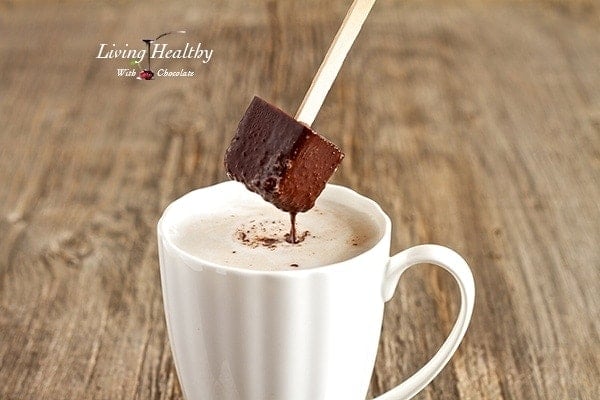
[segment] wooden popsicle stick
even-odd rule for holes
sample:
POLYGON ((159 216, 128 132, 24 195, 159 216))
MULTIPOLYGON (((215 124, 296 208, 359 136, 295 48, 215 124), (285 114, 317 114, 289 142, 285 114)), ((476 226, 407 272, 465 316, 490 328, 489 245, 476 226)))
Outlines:
POLYGON ((344 19, 340 28, 337 33, 306 94, 296 114, 295 119, 309 126, 313 123, 347 55, 370 11, 376 0, 354 0, 344 19))

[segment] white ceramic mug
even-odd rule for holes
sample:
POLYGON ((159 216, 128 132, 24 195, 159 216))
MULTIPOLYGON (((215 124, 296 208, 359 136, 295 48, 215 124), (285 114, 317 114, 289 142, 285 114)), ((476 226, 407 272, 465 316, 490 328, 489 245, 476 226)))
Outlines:
POLYGON ((385 302, 393 296, 401 274, 411 266, 423 263, 435 264, 449 271, 458 283, 461 296, 461 305, 457 320, 447 339, 429 362, 411 377, 377 399, 382 400, 409 399, 424 388, 443 368, 456 350, 466 331, 472 314, 475 293, 473 277, 467 263, 454 251, 438 245, 422 245, 409 248, 390 258, 391 226, 390 219, 375 202, 347 188, 329 184, 320 196, 338 199, 370 214, 379 226, 380 239, 372 248, 353 258, 336 264, 294 271, 259 271, 218 265, 192 256, 175 246, 168 234, 170 229, 174 229, 201 205, 204 210, 223 209, 223 200, 231 196, 256 196, 236 182, 226 182, 190 192, 168 206, 158 224, 159 254, 164 305, 170 343, 184 398, 192 400, 363 400, 367 392, 378 346, 385 302))

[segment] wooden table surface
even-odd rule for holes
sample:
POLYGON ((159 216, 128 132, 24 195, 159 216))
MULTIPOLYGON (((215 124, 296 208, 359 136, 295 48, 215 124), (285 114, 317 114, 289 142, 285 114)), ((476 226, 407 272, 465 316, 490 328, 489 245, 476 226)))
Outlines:
MULTIPOLYGON (((155 224, 166 204, 188 191, 225 180, 222 155, 251 96, 258 94, 293 114, 297 108, 347 8, 350 1, 227 1, 63 2, 55 5, 40 1, 0 1, 0 399, 182 399, 165 330, 158 269, 155 224), (186 59, 156 60, 155 68, 194 70, 194 77, 161 78, 148 82, 117 76, 116 69, 129 67, 128 60, 96 59, 101 43, 142 48, 140 39, 174 29, 187 29, 187 34, 165 39, 172 47, 198 43, 214 52, 209 63, 186 59)), ((347 156, 333 179, 378 201, 394 221, 392 251, 423 243, 442 243, 460 252, 472 266, 477 285, 477 302, 469 331, 452 361, 417 399, 598 399, 600 391, 600 7, 592 1, 511 3, 500 1, 407 2, 379 0, 314 124, 317 129, 343 148, 347 156)), ((458 291, 448 274, 425 264, 406 274, 394 298, 387 304, 380 347, 369 395, 381 394, 417 370, 439 347, 457 315, 458 291)))

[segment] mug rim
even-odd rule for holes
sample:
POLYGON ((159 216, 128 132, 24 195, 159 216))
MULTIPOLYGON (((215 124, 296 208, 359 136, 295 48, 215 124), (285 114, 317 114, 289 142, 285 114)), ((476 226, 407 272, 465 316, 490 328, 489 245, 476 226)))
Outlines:
POLYGON ((233 180, 220 182, 215 184, 195 189, 175 199, 166 206, 157 224, 157 236, 160 244, 168 248, 175 254, 190 268, 196 271, 211 269, 218 273, 225 274, 235 273, 245 275, 295 276, 317 273, 338 269, 344 264, 361 257, 366 257, 374 252, 380 247, 385 245, 386 239, 391 236, 391 221, 389 217, 377 202, 345 186, 328 183, 322 194, 327 190, 329 192, 334 191, 343 192, 365 203, 373 209, 368 214, 373 215, 383 223, 383 228, 375 244, 357 255, 341 261, 298 270, 276 270, 254 269, 232 265, 227 265, 215 262, 193 255, 177 246, 173 241, 170 235, 165 234, 166 225, 169 218, 169 213, 179 205, 191 197, 195 197, 204 192, 217 190, 221 187, 239 185, 245 191, 257 195, 244 187, 242 183, 233 180))

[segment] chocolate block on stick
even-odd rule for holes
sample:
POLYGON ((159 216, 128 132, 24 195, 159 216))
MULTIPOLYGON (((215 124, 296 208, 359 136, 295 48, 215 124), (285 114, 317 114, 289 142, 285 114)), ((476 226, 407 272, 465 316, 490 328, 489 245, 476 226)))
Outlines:
POLYGON ((299 122, 278 108, 255 96, 240 122, 236 133, 225 155, 225 166, 229 177, 245 184, 248 189, 259 194, 265 199, 284 211, 292 213, 303 212, 310 209, 341 161, 344 155, 335 145, 305 125, 299 122))

